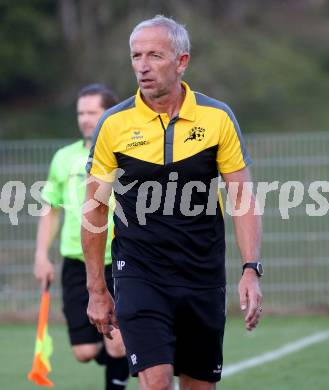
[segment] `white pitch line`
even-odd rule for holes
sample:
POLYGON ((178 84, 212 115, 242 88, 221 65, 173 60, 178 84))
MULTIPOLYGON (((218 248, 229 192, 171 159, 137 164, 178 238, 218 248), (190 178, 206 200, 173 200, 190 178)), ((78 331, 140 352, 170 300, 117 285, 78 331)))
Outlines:
POLYGON ((291 353, 296 352, 313 344, 323 341, 329 338, 329 330, 311 335, 296 341, 292 343, 287 344, 281 348, 268 352, 256 357, 244 360, 240 362, 226 366, 224 366, 222 376, 227 377, 234 374, 249 368, 255 367, 271 361, 276 360, 286 355, 291 353))

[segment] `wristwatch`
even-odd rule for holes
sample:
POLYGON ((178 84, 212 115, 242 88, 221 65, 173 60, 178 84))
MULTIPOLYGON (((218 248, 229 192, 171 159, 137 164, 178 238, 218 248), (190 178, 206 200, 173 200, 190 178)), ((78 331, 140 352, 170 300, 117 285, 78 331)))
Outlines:
POLYGON ((246 268, 250 268, 254 270, 255 270, 256 273, 258 277, 261 277, 264 273, 263 267, 261 263, 259 262, 248 262, 244 264, 243 263, 242 272, 242 276, 246 268))

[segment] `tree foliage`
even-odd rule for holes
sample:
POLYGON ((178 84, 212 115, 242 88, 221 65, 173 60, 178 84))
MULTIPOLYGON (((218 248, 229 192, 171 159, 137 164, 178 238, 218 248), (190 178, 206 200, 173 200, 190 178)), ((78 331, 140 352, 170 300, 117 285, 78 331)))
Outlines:
MULTIPOLYGON (((328 26, 329 6, 325 0, 164 0, 20 0, 16 1, 0 0, 0 99, 7 104, 11 98, 11 112, 15 112, 15 104, 19 101, 33 97, 41 118, 49 118, 48 129, 53 136, 66 134, 66 130, 58 130, 74 102, 77 91, 83 84, 96 81, 108 83, 120 97, 125 98, 135 92, 136 85, 129 61, 128 37, 133 26, 143 19, 159 14, 171 16, 186 25, 190 32, 192 43, 192 60, 185 77, 192 87, 229 103, 237 113, 240 121, 248 131, 274 131, 307 130, 312 126, 318 130, 329 128, 329 112, 324 108, 329 86, 328 26), (63 121, 57 121, 62 116, 63 121)), ((4 120, 0 128, 0 132, 13 134, 20 126, 11 117, 4 115, 4 120)), ((36 134, 39 126, 34 123, 36 134)))
POLYGON ((53 1, 40 0, 20 1, 13 2, 9 0, 1 0, 0 6, 0 99, 16 98, 25 95, 30 96, 41 91, 45 91, 59 81, 62 69, 62 65, 58 59, 58 54, 61 48, 61 35, 58 22, 55 13, 56 7, 53 1))

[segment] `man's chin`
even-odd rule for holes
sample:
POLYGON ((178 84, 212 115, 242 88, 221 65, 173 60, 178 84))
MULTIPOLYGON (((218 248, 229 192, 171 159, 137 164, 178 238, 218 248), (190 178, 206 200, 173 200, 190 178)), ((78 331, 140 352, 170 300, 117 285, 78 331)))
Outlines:
POLYGON ((86 142, 91 142, 93 138, 93 135, 83 135, 83 140, 86 142))
POLYGON ((165 95, 165 93, 161 91, 156 90, 152 88, 141 88, 141 92, 144 97, 148 99, 157 99, 165 95))
POLYGON ((140 86, 140 89, 144 96, 145 95, 150 95, 153 91, 153 93, 155 92, 154 88, 144 86, 140 86))

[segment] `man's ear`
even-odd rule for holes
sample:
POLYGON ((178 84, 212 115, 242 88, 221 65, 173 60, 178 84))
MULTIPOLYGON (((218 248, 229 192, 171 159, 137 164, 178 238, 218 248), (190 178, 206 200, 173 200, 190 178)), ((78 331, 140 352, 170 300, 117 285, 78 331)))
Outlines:
POLYGON ((187 53, 182 53, 177 59, 178 64, 177 69, 177 73, 181 75, 184 73, 188 66, 190 58, 190 55, 187 53))

